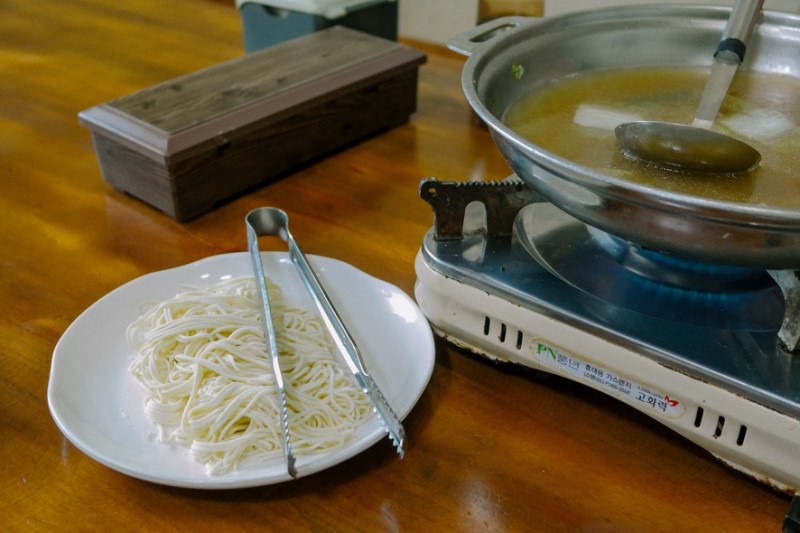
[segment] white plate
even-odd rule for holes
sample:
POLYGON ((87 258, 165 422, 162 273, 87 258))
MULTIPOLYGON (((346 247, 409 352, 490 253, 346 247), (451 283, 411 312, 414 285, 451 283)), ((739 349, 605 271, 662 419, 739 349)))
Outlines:
MULTIPOLYGON (((252 274, 249 256, 244 252, 211 257, 185 266, 142 276, 112 291, 87 309, 71 324, 55 347, 48 389, 48 402, 51 414, 61 431, 77 448, 104 465, 133 477, 171 486, 214 489, 247 487, 281 482, 289 479, 283 457, 267 462, 242 464, 237 470, 224 474, 207 474, 204 465, 193 460, 185 447, 160 443, 154 439, 154 425, 143 412, 143 391, 127 370, 135 352, 126 341, 126 328, 137 316, 141 303, 173 297, 185 284, 211 284, 227 278, 252 274)), ((404 418, 416 403, 430 379, 434 362, 433 336, 427 321, 413 301, 396 287, 368 275, 343 262, 311 255, 310 260, 362 352, 367 368, 400 418, 404 418)), ((374 415, 344 448, 327 454, 297 457, 298 475, 309 475, 351 458, 387 436, 374 415)), ((262 253, 265 271, 281 286, 289 303, 312 309, 313 305, 287 253, 262 253)))

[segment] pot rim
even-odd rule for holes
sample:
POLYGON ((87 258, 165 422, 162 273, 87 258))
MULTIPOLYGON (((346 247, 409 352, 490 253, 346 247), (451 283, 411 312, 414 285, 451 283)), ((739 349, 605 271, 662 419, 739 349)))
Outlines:
MULTIPOLYGON (((475 112, 488 126, 493 136, 500 134, 515 145, 517 149, 536 156, 538 168, 606 197, 611 197, 672 214, 677 209, 694 218, 748 227, 765 227, 787 232, 800 231, 800 209, 771 207, 712 199, 660 189, 606 174, 578 164, 544 149, 525 139, 508 127, 486 107, 477 93, 478 77, 487 63, 537 29, 546 34, 568 28, 573 30, 577 24, 615 23, 631 20, 641 21, 643 17, 659 17, 669 16, 697 19, 709 19, 724 25, 731 8, 723 6, 689 5, 647 5, 643 6, 617 6, 569 13, 548 18, 516 17, 499 18, 480 25, 448 42, 450 49, 468 56, 462 71, 461 84, 466 98, 475 112)), ((791 21, 794 29, 800 30, 800 14, 764 10, 757 28, 772 24, 788 26, 791 21)), ((709 53, 709 65, 712 57, 709 53)))

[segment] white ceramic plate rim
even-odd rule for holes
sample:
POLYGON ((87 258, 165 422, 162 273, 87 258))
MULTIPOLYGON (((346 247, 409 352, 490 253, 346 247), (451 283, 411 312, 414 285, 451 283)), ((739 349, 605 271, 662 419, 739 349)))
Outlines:
MULTIPOLYGON (((206 473, 206 467, 191 458, 187 448, 158 442, 155 438, 155 428, 143 411, 143 391, 127 370, 135 353, 126 340, 126 328, 138 315, 143 303, 167 299, 180 292, 185 285, 212 284, 228 277, 252 275, 248 253, 233 253, 214 256, 183 266, 146 275, 127 283, 104 296, 83 312, 67 329, 55 347, 48 388, 48 403, 52 417, 63 434, 79 449, 95 460, 115 470, 140 479, 172 486, 213 489, 259 486, 290 480, 282 457, 260 463, 244 462, 236 471, 214 475, 206 473)), ((433 335, 426 319, 415 303, 397 287, 375 278, 341 261, 310 255, 310 260, 360 349, 368 369, 401 419, 409 413, 425 389, 433 371, 434 357, 433 335)), ((371 417, 346 446, 334 452, 312 456, 298 456, 298 475, 306 476, 347 460, 384 438, 386 434, 376 417, 371 417)), ((261 254, 267 275, 280 284, 289 303, 312 309, 313 304, 286 252, 266 252, 261 254)))

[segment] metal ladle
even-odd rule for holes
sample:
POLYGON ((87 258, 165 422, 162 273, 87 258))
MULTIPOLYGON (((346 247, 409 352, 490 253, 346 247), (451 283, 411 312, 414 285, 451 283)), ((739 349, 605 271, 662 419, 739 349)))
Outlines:
POLYGON ((669 168, 694 171, 727 173, 751 170, 760 162, 761 154, 745 142, 709 129, 713 123, 734 76, 745 54, 746 45, 764 0, 736 0, 714 57, 712 69, 692 125, 653 121, 639 121, 620 124, 615 129, 615 135, 620 149, 626 156, 669 168))

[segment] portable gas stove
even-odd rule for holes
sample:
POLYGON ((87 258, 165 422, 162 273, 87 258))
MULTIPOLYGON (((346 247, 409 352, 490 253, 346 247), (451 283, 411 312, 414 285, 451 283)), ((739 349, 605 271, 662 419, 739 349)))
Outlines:
POLYGON ((434 207, 435 225, 427 232, 416 260, 416 300, 438 334, 454 344, 492 359, 517 363, 583 383, 640 410, 705 449, 730 466, 780 490, 795 494, 800 488, 800 367, 797 361, 799 279, 794 271, 776 272, 693 262, 635 246, 579 222, 543 199, 520 181, 452 183, 427 179, 420 184, 420 196, 434 207))

